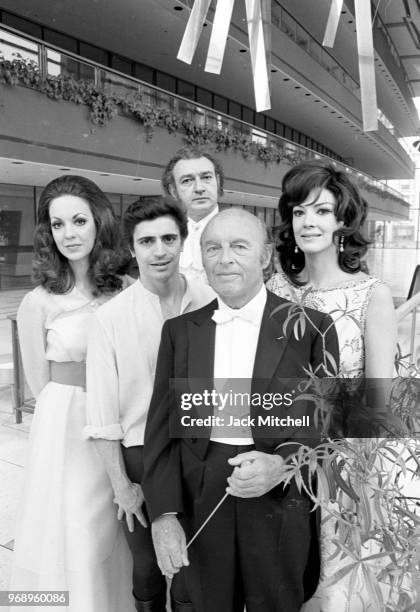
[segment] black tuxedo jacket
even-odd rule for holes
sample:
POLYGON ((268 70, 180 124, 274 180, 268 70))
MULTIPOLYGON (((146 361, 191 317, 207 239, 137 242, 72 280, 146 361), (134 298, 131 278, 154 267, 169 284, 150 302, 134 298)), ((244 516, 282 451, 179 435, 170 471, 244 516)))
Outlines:
MULTIPOLYGON (((183 448, 188 447, 188 461, 204 462, 210 438, 171 438, 169 426, 171 411, 179 400, 170 384, 170 379, 208 380, 208 389, 213 387, 215 336, 216 323, 211 318, 218 305, 215 300, 203 308, 166 321, 163 328, 158 357, 153 395, 151 400, 146 427, 144 453, 145 472, 142 484, 151 521, 163 514, 169 512, 183 513, 183 479, 189 476, 181 459, 183 448)), ((338 364, 338 342, 335 329, 330 316, 311 309, 305 309, 310 318, 312 324, 307 324, 302 338, 294 333, 294 323, 284 326, 292 303, 268 292, 261 325, 254 364, 251 392, 265 393, 278 391, 280 379, 306 378, 305 368, 317 369, 325 360, 326 350, 338 364), (274 309, 282 305, 286 306, 273 314, 274 309), (326 332, 324 340, 319 332, 326 332)), ((284 436, 265 438, 254 432, 255 449, 267 453, 276 452, 286 458, 294 449, 290 446, 277 448, 280 443, 288 441, 284 436)), ((304 428, 298 428, 290 432, 290 439, 297 443, 313 445, 318 441, 313 437, 309 439, 304 428)), ((325 376, 325 370, 319 367, 317 376, 325 376)))

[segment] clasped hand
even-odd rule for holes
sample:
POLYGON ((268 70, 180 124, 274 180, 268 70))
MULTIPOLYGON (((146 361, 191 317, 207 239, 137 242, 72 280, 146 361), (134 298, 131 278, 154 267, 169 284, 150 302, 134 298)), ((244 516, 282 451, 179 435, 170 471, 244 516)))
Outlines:
POLYGON ((185 533, 174 513, 161 516, 152 523, 152 536, 158 565, 163 575, 171 578, 184 566, 189 566, 186 544, 185 533))
POLYGON ((226 488, 226 492, 234 496, 245 498, 259 497, 263 495, 279 484, 282 480, 284 472, 284 462, 283 458, 276 454, 270 454, 258 451, 249 451, 251 452, 241 453, 234 457, 228 460, 229 464, 235 467, 231 476, 227 478, 229 486, 226 488))
POLYGON ((142 526, 146 528, 147 526, 147 521, 141 509, 144 502, 144 497, 142 489, 139 484, 130 482, 123 488, 120 489, 113 500, 118 506, 117 518, 120 520, 125 516, 128 529, 130 532, 134 532, 134 517, 136 517, 142 526))

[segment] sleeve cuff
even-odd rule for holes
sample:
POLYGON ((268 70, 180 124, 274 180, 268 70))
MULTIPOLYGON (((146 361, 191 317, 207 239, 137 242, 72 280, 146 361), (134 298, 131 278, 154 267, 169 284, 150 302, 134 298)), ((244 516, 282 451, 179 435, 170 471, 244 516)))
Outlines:
POLYGON ((120 424, 117 423, 100 427, 94 426, 89 425, 84 427, 82 435, 85 440, 90 438, 95 439, 118 440, 122 440, 124 437, 124 432, 120 424))

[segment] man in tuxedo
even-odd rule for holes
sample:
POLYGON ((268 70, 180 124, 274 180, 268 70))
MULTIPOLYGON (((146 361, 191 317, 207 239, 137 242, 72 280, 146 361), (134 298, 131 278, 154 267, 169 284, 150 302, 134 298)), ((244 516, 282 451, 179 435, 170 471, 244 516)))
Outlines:
MULTIPOLYGON (((163 574, 174 577, 172 593, 175 600, 175 610, 201 612, 242 612, 245 604, 248 612, 296 612, 315 590, 319 577, 319 560, 316 522, 310 501, 293 483, 282 487, 282 476, 288 457, 302 444, 317 444, 312 432, 299 426, 271 431, 254 427, 252 421, 257 409, 250 407, 250 426, 242 425, 231 438, 215 427, 205 436, 170 438, 171 419, 180 400, 170 383, 171 379, 188 380, 194 390, 202 379, 214 382, 227 379, 248 381, 250 390, 261 394, 285 389, 285 379, 302 378, 306 369, 311 368, 321 376, 325 375, 325 349, 338 358, 337 336, 329 316, 307 309, 311 322, 300 334, 285 324, 290 304, 267 291, 263 283, 263 271, 272 255, 265 225, 256 217, 240 209, 227 209, 211 219, 202 235, 203 262, 210 284, 219 297, 204 308, 166 322, 163 329, 153 394, 146 428, 144 489, 158 562, 163 574), (229 494, 187 551, 186 545, 226 492, 229 494), (192 601, 194 606, 184 607, 181 601, 192 601)), ((280 414, 292 413, 291 408, 282 407, 280 414)))

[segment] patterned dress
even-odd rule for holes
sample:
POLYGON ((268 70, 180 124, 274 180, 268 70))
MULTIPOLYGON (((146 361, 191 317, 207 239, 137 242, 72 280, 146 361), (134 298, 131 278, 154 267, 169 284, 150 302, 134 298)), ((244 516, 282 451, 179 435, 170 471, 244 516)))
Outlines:
MULTIPOLYGON (((293 285, 283 272, 274 275, 267 283, 267 288, 279 296, 329 314, 333 318, 338 336, 340 356, 339 371, 338 376, 344 378, 354 378, 364 376, 365 360, 364 334, 368 305, 373 292, 383 282, 370 276, 348 281, 334 288, 316 289, 308 285, 300 286, 293 285)), ((354 584, 350 579, 351 571, 329 587, 325 581, 350 564, 352 559, 339 554, 333 540, 338 538, 336 531, 336 520, 328 510, 337 512, 337 506, 331 501, 328 509, 323 509, 320 541, 321 553, 321 580, 315 595, 302 607, 302 612, 380 612, 369 604, 370 596, 366 583, 361 572, 354 576, 354 584)), ((361 550, 362 558, 379 551, 369 541, 361 550)), ((371 565, 372 570, 376 575, 379 561, 371 565)), ((348 510, 354 511, 352 501, 348 498, 348 510)))

